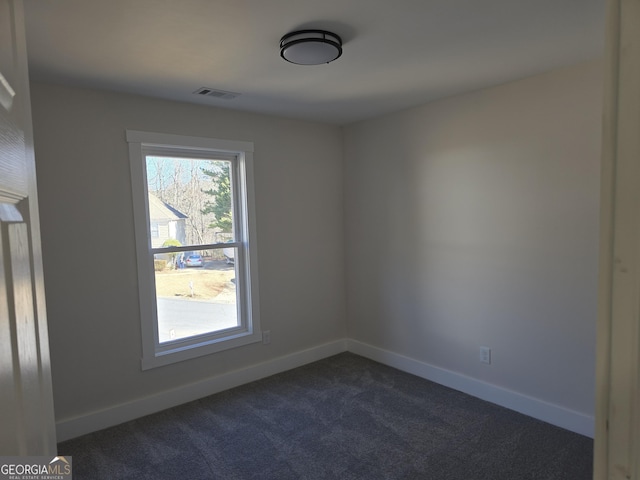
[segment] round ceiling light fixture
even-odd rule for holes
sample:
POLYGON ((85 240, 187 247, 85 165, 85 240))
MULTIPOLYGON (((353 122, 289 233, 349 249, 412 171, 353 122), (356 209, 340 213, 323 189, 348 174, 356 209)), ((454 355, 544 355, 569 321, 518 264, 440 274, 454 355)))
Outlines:
POLYGON ((338 35, 324 30, 302 30, 289 33, 282 37, 280 43, 280 54, 282 58, 291 63, 302 65, 318 65, 328 63, 337 59, 342 55, 342 40, 338 35))

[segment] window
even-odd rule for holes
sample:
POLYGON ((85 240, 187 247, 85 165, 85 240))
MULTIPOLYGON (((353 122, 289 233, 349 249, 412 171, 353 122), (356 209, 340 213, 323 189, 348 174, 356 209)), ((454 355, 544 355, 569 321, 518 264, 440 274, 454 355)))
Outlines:
POLYGON ((148 369, 260 341, 255 224, 253 202, 253 143, 133 131, 127 131, 132 181, 142 337, 142 369, 148 369))

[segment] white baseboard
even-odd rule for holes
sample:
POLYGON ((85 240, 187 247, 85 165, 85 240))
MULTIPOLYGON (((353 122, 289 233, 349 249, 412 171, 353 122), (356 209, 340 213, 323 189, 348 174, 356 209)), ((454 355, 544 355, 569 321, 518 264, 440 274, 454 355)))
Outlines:
POLYGON ((170 408, 238 386, 276 374, 346 351, 347 340, 343 339, 277 358, 200 381, 129 402, 79 416, 60 420, 56 424, 57 438, 59 442, 123 423, 134 419, 170 408))
POLYGON ((571 431, 593 438, 594 434, 594 417, 553 404, 472 378, 376 347, 364 343, 348 339, 348 351, 381 363, 415 375, 462 392, 571 431))
POLYGON ((426 379, 560 427, 593 438, 594 434, 594 417, 509 390, 392 352, 350 339, 343 339, 267 361, 136 400, 71 418, 63 419, 57 422, 57 440, 60 442, 122 423, 173 407, 307 364, 348 350, 353 353, 426 379))

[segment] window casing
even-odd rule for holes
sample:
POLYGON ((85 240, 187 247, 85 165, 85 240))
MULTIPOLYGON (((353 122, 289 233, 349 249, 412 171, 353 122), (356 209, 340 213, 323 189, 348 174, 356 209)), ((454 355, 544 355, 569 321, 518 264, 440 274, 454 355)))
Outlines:
MULTIPOLYGON (((135 227, 142 339, 142 369, 148 369, 256 342, 262 341, 259 321, 258 284, 253 188, 253 143, 127 130, 129 147, 135 227), (170 160, 195 162, 199 165, 215 164, 228 166, 231 189, 232 234, 229 240, 158 246, 159 229, 154 227, 149 213, 156 207, 151 205, 148 172, 148 162, 170 160), (163 312, 163 302, 177 300, 161 298, 156 283, 160 277, 154 267, 154 260, 167 257, 170 267, 185 268, 184 257, 201 253, 204 263, 212 263, 205 255, 226 259, 233 269, 235 291, 236 323, 191 334, 187 333, 168 338, 158 325, 166 323, 158 315, 163 312)), ((192 302, 188 299, 184 301, 180 316, 188 318, 192 308, 201 307, 204 302, 192 302)), ((180 215, 171 205, 160 205, 180 215)), ((226 312, 233 309, 227 304, 226 312)))

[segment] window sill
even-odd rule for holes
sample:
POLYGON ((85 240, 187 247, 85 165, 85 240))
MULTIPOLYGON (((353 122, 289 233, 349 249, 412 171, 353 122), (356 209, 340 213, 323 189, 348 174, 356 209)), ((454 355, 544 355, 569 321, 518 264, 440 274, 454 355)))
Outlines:
POLYGON ((243 332, 233 335, 226 336, 212 340, 206 340, 200 343, 183 346, 179 346, 173 349, 156 352, 153 357, 143 357, 141 364, 143 371, 179 362, 230 349, 262 341, 262 335, 260 331, 243 332))

